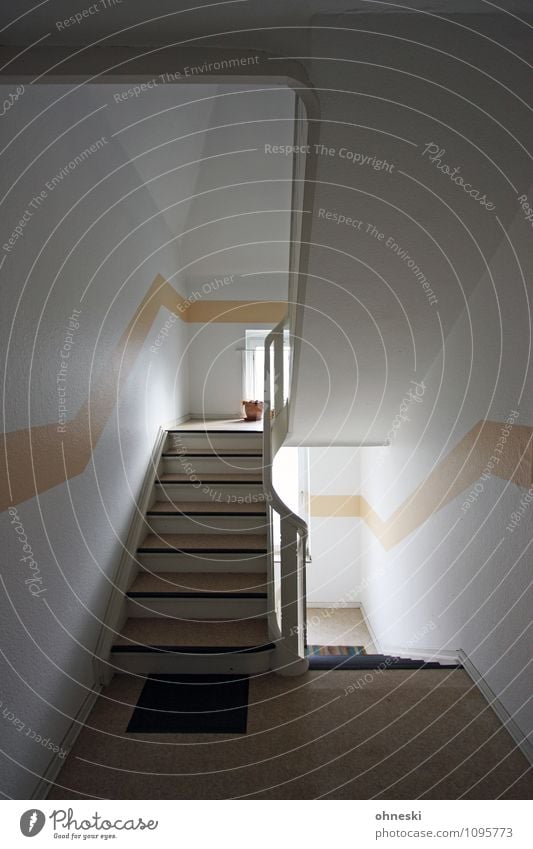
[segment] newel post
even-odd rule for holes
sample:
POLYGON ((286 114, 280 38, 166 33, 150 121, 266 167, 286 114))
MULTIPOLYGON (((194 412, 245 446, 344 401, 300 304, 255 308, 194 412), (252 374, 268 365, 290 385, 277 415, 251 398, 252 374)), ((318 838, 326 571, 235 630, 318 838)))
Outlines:
POLYGON ((308 660, 300 654, 300 647, 304 644, 302 638, 304 625, 299 614, 301 609, 300 585, 299 576, 299 545, 298 532, 296 526, 286 518, 281 516, 281 561, 282 565, 281 582, 281 627, 282 637, 276 649, 276 670, 279 674, 287 676, 294 676, 302 674, 308 669, 308 660))

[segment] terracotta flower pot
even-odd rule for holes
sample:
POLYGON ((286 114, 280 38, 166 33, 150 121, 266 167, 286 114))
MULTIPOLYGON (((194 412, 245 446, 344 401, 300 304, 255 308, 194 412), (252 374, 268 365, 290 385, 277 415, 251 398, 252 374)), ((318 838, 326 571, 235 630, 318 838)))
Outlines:
POLYGON ((264 403, 260 401, 254 400, 256 401, 243 401, 244 413, 245 421, 258 421, 262 420, 264 403))

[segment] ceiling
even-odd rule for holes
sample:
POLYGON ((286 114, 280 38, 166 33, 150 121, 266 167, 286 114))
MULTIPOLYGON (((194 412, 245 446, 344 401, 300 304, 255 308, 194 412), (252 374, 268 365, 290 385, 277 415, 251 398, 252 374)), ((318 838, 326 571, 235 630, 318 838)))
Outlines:
MULTIPOLYGON (((172 36, 182 39, 204 36, 209 33, 224 33, 238 29, 273 28, 308 25, 316 15, 358 14, 394 15, 415 12, 449 15, 462 15, 489 16, 494 14, 494 4, 479 0, 406 0, 405 4, 384 0, 259 0, 227 0, 221 3, 214 3, 210 0, 198 0, 193 4, 188 0, 159 0, 148 7, 143 0, 109 0, 108 7, 84 18, 80 24, 61 26, 72 15, 95 4, 84 0, 46 0, 36 4, 27 0, 3 0, 0 9, 1 44, 27 45, 46 35, 46 44, 88 44, 104 38, 104 44, 145 45, 167 43, 172 36)), ((498 5, 516 16, 531 17, 532 12, 530 0, 508 0, 498 5)))

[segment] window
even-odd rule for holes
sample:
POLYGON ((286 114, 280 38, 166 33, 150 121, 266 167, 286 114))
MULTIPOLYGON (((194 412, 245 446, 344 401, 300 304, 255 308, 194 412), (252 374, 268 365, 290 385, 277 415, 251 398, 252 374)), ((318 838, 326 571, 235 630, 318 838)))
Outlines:
MULTIPOLYGON (((270 329, 252 329, 245 331, 245 344, 243 362, 243 399, 250 400, 264 400, 264 346, 266 338, 270 332, 270 329)), ((288 343, 284 347, 284 367, 285 399, 288 395, 288 384, 290 361, 290 349, 288 343)))

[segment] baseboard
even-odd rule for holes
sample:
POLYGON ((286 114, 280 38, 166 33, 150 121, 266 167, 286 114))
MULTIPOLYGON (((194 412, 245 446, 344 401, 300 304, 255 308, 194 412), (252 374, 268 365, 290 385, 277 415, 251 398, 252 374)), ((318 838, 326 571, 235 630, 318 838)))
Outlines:
POLYGON ((460 650, 447 650, 427 648, 420 647, 416 645, 406 646, 401 646, 389 644, 385 644, 382 648, 382 653, 387 655, 405 657, 409 657, 416 659, 446 663, 451 663, 462 664, 459 654, 460 650))
POLYGON ((210 421, 211 420, 234 420, 243 418, 242 411, 234 411, 232 412, 210 413, 191 413, 188 418, 188 420, 210 421))
POLYGON ((161 424, 161 428, 164 430, 171 430, 188 421, 192 419, 192 415, 188 413, 180 417, 173 419, 161 424))
POLYGON ((496 695, 481 673, 475 666, 463 650, 459 650, 458 655, 464 669, 508 732, 515 743, 529 763, 533 766, 533 746, 527 739, 513 718, 496 695))
MULTIPOLYGON (((88 693, 63 738, 60 745, 60 750, 67 751, 72 748, 85 724, 100 694, 102 687, 95 683, 92 690, 88 693)), ((52 785, 56 780, 66 759, 59 757, 59 753, 55 753, 52 757, 43 775, 39 780, 34 791, 31 796, 31 799, 46 799, 52 785)))
POLYGON ((360 605, 365 623, 370 634, 376 653, 380 654, 384 654, 382 645, 375 632, 370 619, 366 612, 363 604, 361 603, 360 605))

